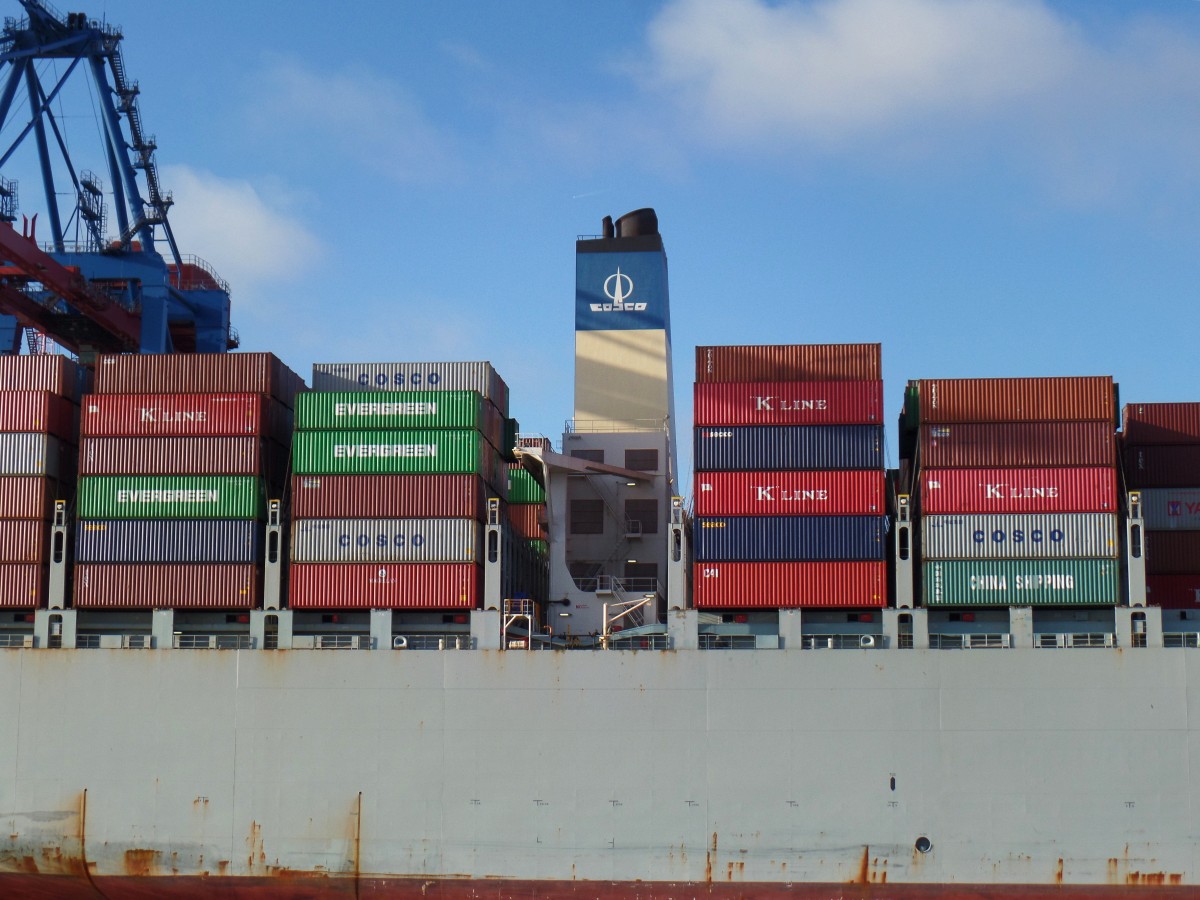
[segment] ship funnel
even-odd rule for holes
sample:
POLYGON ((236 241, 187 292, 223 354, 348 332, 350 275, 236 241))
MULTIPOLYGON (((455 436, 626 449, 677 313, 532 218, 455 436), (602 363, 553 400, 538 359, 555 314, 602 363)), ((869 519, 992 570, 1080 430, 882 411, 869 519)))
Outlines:
POLYGON ((657 216, 653 208, 644 208, 627 213, 621 217, 615 222, 616 237, 623 238, 655 235, 659 234, 657 216))
POLYGON ((605 216, 602 222, 602 236, 606 239, 613 239, 615 236, 614 222, 611 216, 605 216))

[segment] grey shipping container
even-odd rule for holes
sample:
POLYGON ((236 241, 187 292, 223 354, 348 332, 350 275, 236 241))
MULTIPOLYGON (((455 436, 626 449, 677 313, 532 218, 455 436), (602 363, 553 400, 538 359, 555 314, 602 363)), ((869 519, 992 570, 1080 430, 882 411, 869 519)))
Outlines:
POLYGON ((325 392, 352 391, 474 391, 491 401, 504 415, 508 415, 508 387, 489 362, 388 362, 384 363, 337 363, 313 364, 313 390, 325 392))
POLYGON ((1200 530, 1200 487, 1188 488, 1162 488, 1141 490, 1142 505, 1145 527, 1152 530, 1200 530))
POLYGON ((381 563, 480 562, 482 525, 473 519, 301 519, 293 522, 291 533, 292 562, 377 562, 381 563))
POLYGON ((82 563, 259 563, 262 525, 254 520, 90 520, 77 522, 74 555, 75 561, 82 563))
POLYGON ((63 481, 72 481, 74 476, 74 450, 53 436, 40 433, 0 433, 0 475, 33 475, 44 476, 63 481))
POLYGON ((1117 557, 1117 517, 1111 513, 1084 514, 933 515, 921 517, 921 559, 1054 559, 1087 558, 1110 559, 1117 557))

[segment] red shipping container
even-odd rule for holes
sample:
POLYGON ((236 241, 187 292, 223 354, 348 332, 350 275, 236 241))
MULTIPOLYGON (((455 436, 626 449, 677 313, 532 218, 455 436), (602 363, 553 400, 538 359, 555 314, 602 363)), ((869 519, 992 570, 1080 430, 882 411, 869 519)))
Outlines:
POLYGON ((84 397, 81 408, 81 435, 86 436, 249 436, 270 437, 283 443, 291 439, 292 415, 289 409, 258 394, 91 394, 84 397))
POLYGON ((1200 484, 1200 443, 1192 445, 1126 446, 1123 455, 1124 470, 1127 486, 1133 488, 1192 487, 1200 484))
POLYGON ((102 355, 97 358, 94 392, 100 394, 251 393, 271 395, 292 409, 295 395, 307 389, 302 378, 287 368, 279 358, 269 353, 236 352, 212 354, 136 354, 102 355))
POLYGON ((883 399, 883 381, 858 381, 836 382, 810 382, 700 383, 694 384, 694 425, 699 426, 876 424, 882 421, 883 399))
POLYGON ((345 609, 368 608, 417 609, 474 609, 479 605, 482 580, 479 566, 471 563, 428 564, 422 563, 378 564, 343 563, 292 564, 289 576, 289 606, 294 609, 345 609))
POLYGON ((546 504, 508 504, 506 513, 508 520, 517 534, 531 540, 545 540, 547 535, 542 523, 545 519, 546 513, 546 504))
POLYGON ((807 381, 876 381, 881 379, 881 344, 829 344, 825 345, 776 345, 700 346, 696 348, 696 383, 807 381))
POLYGON ((73 587, 74 607, 81 608, 139 609, 164 608, 189 609, 252 609, 259 605, 261 575, 254 564, 76 564, 74 571, 73 587))
POLYGON ((723 562, 695 564, 693 574, 693 595, 695 608, 879 608, 887 605, 887 588, 886 563, 879 562, 811 562, 765 563, 723 562))
POLYGON ((1124 440, 1128 445, 1143 444, 1177 444, 1200 443, 1200 402, 1128 404, 1122 409, 1122 428, 1124 440))
POLYGON ((46 561, 50 531, 47 522, 30 519, 0 519, 0 563, 22 563, 43 565, 46 561))
POLYGON ((288 451, 283 445, 253 437, 213 437, 145 438, 126 437, 122 438, 84 438, 80 444, 79 475, 265 475, 264 468, 283 474, 288 461, 288 451))
POLYGON ((0 391, 0 432, 29 433, 45 433, 58 437, 71 444, 76 444, 78 436, 78 409, 70 400, 47 391, 0 391))
POLYGON ((1145 542, 1146 572, 1152 575, 1180 575, 1200 573, 1200 531, 1156 531, 1144 531, 1145 542))
POLYGON ((293 476, 291 488, 291 514, 293 518, 471 518, 481 521, 485 519, 487 498, 499 496, 477 475, 336 475, 332 476, 293 476))
POLYGON ((763 515, 882 515, 884 511, 884 475, 882 471, 854 470, 849 471, 727 472, 698 473, 695 477, 695 512, 696 516, 763 515))
POLYGON ((925 514, 1045 513, 1056 512, 1071 513, 1112 512, 1116 510, 1117 484, 1116 469, 1112 467, 1086 467, 1088 468, 926 469, 920 474, 921 512, 925 514))
POLYGON ((1035 467, 1080 466, 1114 466, 1116 461, 1116 442, 1112 424, 1103 422, 1085 422, 1063 423, 1034 422, 1021 423, 920 425, 920 464, 932 468, 1035 467))
POLYGON ((86 371, 69 358, 61 355, 0 355, 0 391, 45 391, 77 401, 84 390, 86 371))
POLYGON ((1113 381, 1110 376, 1089 377, 960 379, 923 379, 919 381, 920 423, 987 423, 1044 421, 1051 422, 1098 421, 1115 425, 1115 397, 1113 381))
POLYGON ((48 520, 53 516, 54 500, 70 501, 73 497, 74 489, 55 480, 38 476, 0 476, 0 519, 27 519, 48 520))
MULTIPOLYGON (((1187 575, 1148 575, 1146 580, 1147 594, 1147 602, 1152 605, 1167 609, 1200 609, 1200 573, 1187 575)), ((1185 630, 1195 631, 1194 626, 1185 630)), ((1179 630, 1165 628, 1163 630, 1179 630)))
POLYGON ((38 564, 0 564, 0 608, 9 609, 29 609, 43 606, 47 588, 48 571, 46 567, 38 564))

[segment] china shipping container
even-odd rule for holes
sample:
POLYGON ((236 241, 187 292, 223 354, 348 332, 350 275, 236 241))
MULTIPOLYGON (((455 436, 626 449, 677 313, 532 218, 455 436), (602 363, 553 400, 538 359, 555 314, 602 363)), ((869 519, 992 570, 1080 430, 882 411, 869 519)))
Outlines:
POLYGON ((6 355, 0 355, 0 391, 45 391, 68 398, 76 403, 84 392, 87 381, 87 371, 70 359, 61 355, 44 354, 40 355, 6 355))
POLYGON ((469 518, 382 519, 362 519, 302 519, 294 521, 291 528, 291 561, 295 563, 482 563, 482 524, 469 518))
POLYGON ((541 483, 529 472, 517 464, 510 464, 508 468, 508 501, 513 504, 544 503, 546 498, 545 489, 541 483))
POLYGON ((102 355, 96 360, 94 392, 100 394, 163 394, 192 393, 203 394, 254 393, 272 396, 289 408, 293 407, 295 396, 307 389, 302 378, 272 353, 231 352, 208 354, 134 354, 102 355))
POLYGON ((76 444, 78 436, 78 412, 76 406, 68 399, 48 391, 9 391, 0 393, 0 432, 32 432, 47 433, 63 440, 69 444, 76 444))
POLYGON ((883 397, 883 381, 860 381, 713 383, 694 384, 694 425, 699 426, 744 425, 828 425, 877 424, 882 422, 883 397))
POLYGON ((313 390, 322 392, 401 391, 473 391, 491 401, 504 416, 509 414, 509 391, 505 382, 488 362, 388 362, 384 363, 333 363, 313 365, 313 390))
POLYGON ((1035 378, 927 379, 917 381, 919 397, 919 421, 924 424, 1026 422, 1034 421, 1063 422, 1093 421, 1116 424, 1114 383, 1110 376, 1035 378))
POLYGON ((1119 564, 1117 560, 1086 559, 1082 560, 953 560, 924 562, 921 567, 923 600, 925 606, 1054 606, 1115 605, 1120 601, 1119 564))
POLYGON ((1116 558, 1118 554, 1117 518, 1115 514, 1093 513, 1087 514, 966 515, 926 515, 921 517, 921 559, 1025 559, 1116 558))
POLYGON ((254 564, 80 564, 75 565, 72 589, 75 608, 144 609, 168 607, 180 609, 252 609, 258 607, 261 574, 254 564))
POLYGON ((1142 507, 1145 529, 1150 530, 1200 530, 1200 486, 1191 488, 1167 488, 1147 489, 1141 491, 1142 507))
POLYGON ((257 394, 91 394, 84 397, 81 406, 81 435, 93 437, 151 436, 169 437, 188 436, 256 436, 288 441, 292 430, 292 411, 281 403, 257 394))
POLYGON ((292 460, 294 473, 302 475, 429 474, 478 474, 504 495, 507 488, 507 470, 495 450, 475 430, 418 430, 336 431, 316 431, 298 432, 294 435, 292 460))
POLYGON ((722 426, 694 428, 694 466, 697 471, 756 471, 883 469, 883 428, 875 425, 811 425, 807 426, 722 426))
POLYGON ((359 392, 311 392, 297 397, 296 430, 451 429, 473 429, 481 432, 494 447, 502 450, 504 442, 505 419, 493 404, 474 391, 413 391, 374 394, 359 392))
POLYGON ((252 437, 185 437, 181 438, 83 438, 79 450, 79 475, 264 475, 272 485, 283 485, 289 461, 289 450, 281 444, 252 437))
POLYGON ((331 476, 293 476, 291 484, 291 516, 296 518, 470 518, 482 521, 486 518, 487 499, 500 496, 486 485, 482 478, 472 475, 379 475, 353 476, 335 475, 331 476))
MULTIPOLYGON (((1146 581, 1148 604, 1168 609, 1200 609, 1200 573, 1180 575, 1148 575, 1146 581)), ((1198 630, 1195 623, 1188 622, 1188 626, 1174 630, 1194 632, 1198 630)))
POLYGON ((46 522, 30 519, 0 519, 0 563, 20 563, 41 565, 45 563, 50 535, 49 527, 46 522))
POLYGON ((546 520, 546 505, 542 503, 509 503, 506 508, 506 517, 516 534, 526 539, 542 541, 546 538, 546 530, 543 524, 546 520))
POLYGON ((1117 481, 1115 467, 1065 467, 1051 468, 924 469, 920 476, 921 514, 1049 513, 1054 512, 1116 512, 1117 481))
POLYGON ((1145 531, 1145 552, 1146 570, 1149 575, 1177 575, 1200 574, 1200 530, 1195 531, 1145 531))
POLYGON ((828 344, 824 345, 776 345, 698 346, 696 350, 696 383, 796 381, 881 381, 881 344, 828 344))
POLYGON ((769 515, 795 516, 800 515, 882 515, 884 511, 884 473, 880 471, 820 472, 720 472, 700 473, 695 476, 695 515, 700 516, 769 515))
POLYGON ((1 476, 0 481, 0 518, 9 519, 30 519, 47 520, 52 517, 55 500, 70 501, 75 493, 73 487, 55 480, 43 477, 13 476, 1 476))
POLYGON ((306 563, 292 565, 289 570, 289 606, 294 609, 340 609, 363 608, 419 609, 475 609, 479 604, 482 581, 479 565, 463 563, 443 563, 421 564, 306 563))
POLYGON ((254 520, 220 520, 156 519, 152 520, 83 520, 76 523, 73 557, 77 563, 261 563, 262 525, 254 520))
POLYGON ((27 609, 44 606, 48 574, 48 570, 44 565, 23 563, 0 564, 0 608, 11 609, 27 609))
POLYGON ((798 608, 879 608, 887 605, 887 580, 884 562, 825 561, 821 562, 712 562, 693 565, 693 594, 695 607, 701 609, 798 608))
POLYGON ((74 479, 75 463, 74 449, 57 438, 45 433, 0 433, 0 475, 44 476, 54 479, 68 481, 74 479))
POLYGON ((1123 438, 1127 445, 1144 444, 1183 444, 1200 443, 1200 402, 1128 404, 1122 409, 1122 426, 1123 438))
POLYGON ((886 548, 886 520, 880 516, 727 516, 696 518, 693 525, 693 555, 697 562, 722 561, 772 562, 779 561, 826 561, 847 560, 870 561, 883 559, 886 548))
POLYGON ((1191 444, 1136 446, 1127 446, 1123 453, 1124 471, 1128 488, 1149 488, 1183 486, 1190 487, 1200 485, 1200 443, 1191 444))
POLYGON ((934 468, 1029 467, 1047 467, 1112 466, 1116 464, 1115 434, 1110 422, 1007 422, 934 425, 921 425, 919 431, 921 466, 934 468))
POLYGON ((262 518, 265 508, 261 478, 245 476, 89 476, 80 479, 78 484, 77 516, 82 519, 144 519, 167 518, 220 519, 262 518))

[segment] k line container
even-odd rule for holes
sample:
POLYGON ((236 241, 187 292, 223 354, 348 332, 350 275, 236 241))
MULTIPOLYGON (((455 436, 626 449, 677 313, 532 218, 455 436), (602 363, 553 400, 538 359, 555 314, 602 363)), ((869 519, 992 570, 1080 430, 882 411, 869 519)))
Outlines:
POLYGON ((544 487, 535 479, 533 475, 519 465, 509 465, 508 472, 509 483, 508 494, 509 502, 515 504, 544 503, 546 496, 544 487))
POLYGON ((845 471, 839 472, 724 472, 699 473, 695 477, 695 512, 696 516, 775 515, 786 516, 809 515, 881 515, 884 511, 884 475, 882 471, 845 471))
POLYGON ((482 524, 475 520, 465 519, 303 519, 294 521, 291 530, 291 562, 299 563, 482 563, 482 524))
POLYGON ((256 394, 91 394, 84 397, 81 406, 81 434, 92 437, 150 436, 172 437, 187 436, 256 436, 288 441, 291 433, 292 413, 287 407, 256 394))
POLYGON ((1171 445, 1126 447, 1123 454, 1124 471, 1128 488, 1165 488, 1200 484, 1200 443, 1190 445, 1171 445))
POLYGON ((489 362, 393 362, 389 363, 339 363, 313 364, 313 390, 322 392, 399 391, 473 391, 491 401, 503 415, 508 415, 508 387, 489 362))
POLYGON ((266 475, 281 483, 288 464, 288 450, 279 444, 254 437, 186 437, 182 438, 83 438, 79 453, 79 475, 266 475))
POLYGON ((468 518, 485 519, 487 499, 499 496, 488 487, 480 477, 469 475, 387 475, 335 476, 294 476, 291 485, 291 513, 294 518, 468 518))
POLYGON ((261 562, 262 524, 252 520, 83 520, 76 524, 73 556, 77 563, 208 563, 247 564, 261 562))
POLYGON ((306 390, 303 379, 285 366, 279 358, 270 353, 231 352, 208 354, 136 354, 102 355, 97 358, 94 392, 100 394, 172 394, 185 393, 208 394, 252 393, 273 396, 291 409, 295 395, 306 390))
POLYGON ((525 538, 533 540, 544 541, 547 532, 541 523, 546 520, 546 507, 544 503, 509 503, 506 509, 506 516, 515 533, 525 538))
POLYGON ((1118 560, 988 560, 968 561, 928 561, 922 564, 922 587, 925 606, 1043 606, 1114 605, 1120 601, 1119 564, 1118 560))
POLYGON ((886 549, 886 520, 879 516, 729 516, 696 518, 693 528, 693 553, 697 562, 731 561, 762 562, 792 561, 883 560, 886 549))
POLYGON ((920 476, 921 514, 1061 513, 1116 512, 1116 468, 1076 467, 1071 468, 987 469, 925 469, 920 476))
POLYGON ((1113 514, 1031 514, 1027 515, 929 515, 921 516, 921 556, 923 560, 1029 559, 1116 558, 1118 554, 1117 516, 1113 514))
POLYGON ((753 471, 883 469, 883 428, 875 425, 830 425, 826 426, 713 426, 694 429, 694 466, 697 471, 753 471))
MULTIPOLYGON (((1148 604, 1168 609, 1200 609, 1200 574, 1189 575, 1148 575, 1146 581, 1148 604)), ((1177 625, 1164 623, 1164 631, 1197 631, 1195 623, 1189 622, 1177 625)))
POLYGON ((47 391, 0 391, 0 432, 48 433, 71 444, 76 443, 78 434, 77 409, 71 400, 47 391))
POLYGON ((50 535, 49 526, 45 522, 29 519, 0 519, 0 563, 7 564, 21 563, 41 565, 45 563, 50 535))
POLYGON ((75 469, 74 452, 72 448, 53 436, 43 433, 0 433, 0 475, 44 476, 60 480, 72 480, 75 469))
POLYGON ((1148 531, 1144 533, 1145 539, 1146 570, 1149 575, 1177 575, 1200 574, 1200 531, 1148 531))
POLYGON ((59 355, 6 355, 0 356, 0 391, 45 391, 77 401, 83 392, 87 378, 86 371, 69 358, 59 355))
POLYGON ((694 421, 696 426, 744 425, 830 425, 877 424, 882 422, 883 398, 883 381, 767 382, 735 383, 698 383, 694 385, 694 421))
POLYGON ((1170 403, 1128 404, 1122 409, 1122 428, 1124 441, 1129 445, 1142 444, 1189 444, 1200 443, 1200 403, 1194 402, 1170 403))
POLYGON ((1163 488, 1141 490, 1143 516, 1145 528, 1149 530, 1200 530, 1200 488, 1163 488))
POLYGON ((824 345, 776 345, 700 346, 696 348, 696 383, 810 381, 881 381, 881 344, 829 344, 824 345))
POLYGON ((74 568, 73 595, 75 608, 149 609, 154 608, 201 609, 252 609, 258 606, 261 575, 256 566, 246 564, 79 564, 74 568))
POLYGON ((919 381, 919 422, 933 424, 1023 422, 1039 421, 1058 422, 1099 421, 1116 425, 1114 382, 1110 376, 1090 377, 1041 378, 943 379, 923 379, 919 381))
POLYGON ((492 403, 474 391, 425 391, 368 393, 360 392, 311 392, 297 397, 296 430, 441 429, 472 429, 482 432, 495 447, 502 448, 504 440, 505 419, 492 403))
POLYGON ((361 474, 478 474, 499 489, 500 474, 507 485, 507 472, 496 452, 475 430, 419 430, 337 431, 296 432, 293 444, 293 472, 306 475, 361 474))
POLYGON ((45 606, 47 574, 47 568, 41 564, 9 563, 0 565, 0 608, 15 609, 26 609, 45 606))
POLYGON ((1010 422, 998 423, 920 425, 920 462, 923 467, 939 468, 1113 466, 1116 462, 1115 432, 1110 422, 1010 422))
POLYGON ((0 477, 0 519, 28 519, 47 520, 53 515, 54 500, 70 501, 74 494, 74 488, 52 479, 41 477, 15 476, 0 477))
POLYGON ((77 517, 83 519, 148 519, 171 518, 204 519, 260 519, 265 511, 261 478, 242 476, 89 476, 80 479, 78 485, 77 517))
POLYGON ((694 605, 702 609, 775 608, 879 608, 887 605, 887 579, 884 561, 871 562, 720 562, 698 563, 693 567, 694 605))
POLYGON ((324 609, 379 608, 406 609, 472 609, 478 607, 482 581, 480 567, 474 564, 410 564, 314 563, 291 565, 289 575, 289 604, 292 609, 324 609))

